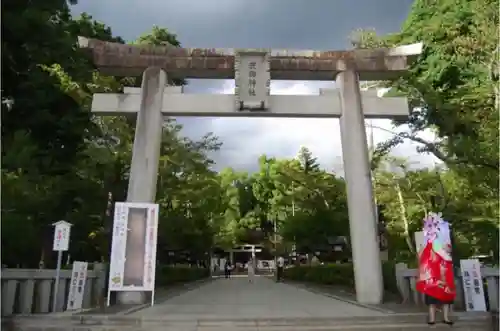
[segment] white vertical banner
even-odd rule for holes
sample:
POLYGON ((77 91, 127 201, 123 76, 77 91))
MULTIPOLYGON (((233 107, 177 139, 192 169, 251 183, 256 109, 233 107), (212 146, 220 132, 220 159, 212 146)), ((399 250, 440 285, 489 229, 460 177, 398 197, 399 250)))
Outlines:
POLYGON ((108 297, 108 307, 110 303, 110 297, 109 293, 113 291, 152 291, 152 304, 154 301, 155 277, 157 244, 157 235, 159 211, 159 205, 150 203, 139 203, 117 202, 116 201, 113 228, 112 247, 111 251, 109 280, 108 297), (132 285, 124 285, 124 274, 125 268, 128 231, 132 231, 129 228, 129 213, 130 209, 144 209, 146 217, 146 235, 144 243, 144 260, 142 286, 132 285))
MULTIPOLYGON (((128 208, 122 203, 117 202, 115 205, 115 210, 113 224, 112 247, 111 251, 109 275, 109 290, 111 291, 123 289, 123 276, 125 260, 128 219, 128 208)), ((109 301, 109 294, 108 299, 109 301)))
POLYGON ((486 311, 486 305, 483 285, 481 273, 479 260, 475 259, 469 259, 465 260, 460 260, 461 273, 464 292, 465 304, 467 311, 486 311))
POLYGON ((155 281, 156 252, 157 248, 157 239, 158 217, 158 205, 154 204, 149 206, 148 210, 147 225, 147 232, 145 244, 145 255, 144 278, 144 289, 148 291, 154 291, 155 281))
POLYGON ((414 233, 414 237, 416 246, 416 251, 419 252, 424 248, 425 244, 425 239, 424 232, 422 231, 418 231, 414 233))
POLYGON ((88 264, 87 262, 76 261, 73 263, 72 274, 68 296, 67 306, 67 310, 75 310, 82 309, 83 305, 84 290, 85 288, 87 276, 88 264))

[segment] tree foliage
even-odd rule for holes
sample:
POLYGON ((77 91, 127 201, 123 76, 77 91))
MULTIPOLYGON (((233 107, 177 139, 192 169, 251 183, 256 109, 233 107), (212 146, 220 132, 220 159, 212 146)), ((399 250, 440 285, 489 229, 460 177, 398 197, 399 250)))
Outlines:
POLYGON ((431 153, 443 162, 446 168, 441 177, 443 192, 436 192, 428 188, 426 204, 431 195, 447 195, 447 204, 441 207, 444 215, 453 222, 456 235, 469 245, 471 251, 481 250, 481 240, 498 255, 498 207, 499 184, 498 162, 499 158, 498 67, 498 46, 499 2, 494 0, 480 0, 476 1, 454 0, 430 1, 416 0, 401 32, 387 36, 378 36, 373 30, 355 32, 352 45, 359 48, 366 48, 423 42, 424 48, 422 55, 412 64, 410 72, 396 81, 380 83, 392 88, 390 93, 406 95, 414 107, 408 121, 396 125, 407 124, 411 130, 400 134, 378 146, 377 160, 406 138, 419 143, 421 152, 431 153), (427 141, 418 134, 425 129, 432 130, 438 137, 436 141, 427 141))
MULTIPOLYGON (((52 1, 27 5, 22 2, 8 1, 2 3, 4 23, 10 24, 4 31, 2 58, 6 66, 1 78, 10 83, 2 86, 2 182, 2 249, 7 253, 2 261, 9 265, 38 266, 40 260, 51 266, 55 260, 51 249, 53 222, 64 219, 73 224, 70 254, 75 258, 90 260, 107 260, 114 201, 125 201, 135 125, 135 119, 120 117, 95 117, 89 112, 93 92, 120 92, 124 86, 137 84, 136 78, 119 79, 104 76, 95 70, 91 61, 76 45, 78 36, 124 43, 122 39, 113 35, 110 28, 86 14, 72 19, 65 1, 52 1)), ((215 136, 208 134, 197 142, 180 136, 181 127, 169 119, 163 129, 162 160, 157 200, 161 203, 162 216, 168 220, 161 225, 163 248, 184 248, 190 240, 199 243, 202 251, 211 246, 211 221, 204 216, 218 206, 202 195, 220 191, 215 172, 209 170, 211 163, 206 154, 220 147, 215 136), (193 201, 189 216, 185 216, 186 207, 177 201, 193 201)), ((175 45, 181 44, 164 29, 154 27, 152 31, 139 38, 138 42, 156 44, 166 41, 175 45)))

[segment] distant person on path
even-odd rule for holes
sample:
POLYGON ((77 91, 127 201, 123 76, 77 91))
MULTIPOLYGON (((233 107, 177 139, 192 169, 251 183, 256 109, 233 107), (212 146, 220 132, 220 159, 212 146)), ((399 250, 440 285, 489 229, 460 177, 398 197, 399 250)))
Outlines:
POLYGON ((436 322, 436 309, 438 305, 442 306, 443 316, 443 324, 452 325, 449 314, 451 305, 455 299, 456 293, 452 260, 451 253, 451 243, 449 223, 443 220, 440 214, 430 213, 424 219, 424 244, 419 253, 419 271, 418 280, 416 286, 417 290, 425 295, 425 302, 429 307, 428 324, 433 326, 436 322))
POLYGON ((231 264, 229 260, 228 259, 225 263, 224 267, 225 279, 230 278, 231 274, 231 270, 232 268, 231 264))
POLYGON ((277 281, 282 281, 283 279, 283 275, 284 271, 285 261, 283 257, 281 256, 279 256, 277 260, 277 281))
POLYGON ((248 261, 247 266, 248 278, 250 283, 253 283, 255 274, 254 261, 252 258, 248 261))

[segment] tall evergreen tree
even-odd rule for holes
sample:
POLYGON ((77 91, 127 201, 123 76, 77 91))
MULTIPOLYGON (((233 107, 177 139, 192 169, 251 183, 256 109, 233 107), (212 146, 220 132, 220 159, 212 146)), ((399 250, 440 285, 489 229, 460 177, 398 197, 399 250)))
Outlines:
POLYGON ((304 173, 316 172, 320 169, 319 165, 317 161, 317 158, 313 157, 312 153, 307 147, 303 146, 301 146, 296 157, 296 158, 300 163, 304 173))

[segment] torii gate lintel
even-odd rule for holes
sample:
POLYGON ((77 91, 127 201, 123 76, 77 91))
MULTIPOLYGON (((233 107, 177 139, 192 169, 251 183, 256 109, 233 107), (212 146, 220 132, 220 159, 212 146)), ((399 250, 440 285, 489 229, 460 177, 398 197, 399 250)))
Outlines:
POLYGON ((236 54, 241 53, 269 53, 269 59, 271 79, 279 80, 330 81, 339 73, 347 69, 346 65, 357 71, 362 81, 385 80, 396 78, 405 73, 416 55, 421 54, 423 43, 418 43, 391 48, 326 51, 306 50, 266 49, 181 48, 168 45, 161 46, 151 45, 129 45, 79 37, 78 42, 80 47, 88 50, 93 59, 94 63, 103 73, 116 76, 141 76, 145 69, 149 67, 160 67, 168 73, 170 79, 179 78, 233 79, 235 75, 236 54))

